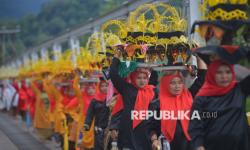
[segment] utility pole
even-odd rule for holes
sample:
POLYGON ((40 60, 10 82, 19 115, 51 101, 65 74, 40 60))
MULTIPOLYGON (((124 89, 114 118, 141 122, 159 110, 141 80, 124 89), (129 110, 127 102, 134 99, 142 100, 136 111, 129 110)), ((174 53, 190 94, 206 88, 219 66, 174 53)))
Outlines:
POLYGON ((5 59, 6 55, 6 44, 8 40, 7 37, 10 36, 14 35, 20 32, 20 28, 18 25, 16 28, 8 29, 4 26, 2 26, 0 30, 0 40, 1 38, 0 43, 1 47, 0 52, 0 63, 2 64, 4 63, 6 58, 5 59))

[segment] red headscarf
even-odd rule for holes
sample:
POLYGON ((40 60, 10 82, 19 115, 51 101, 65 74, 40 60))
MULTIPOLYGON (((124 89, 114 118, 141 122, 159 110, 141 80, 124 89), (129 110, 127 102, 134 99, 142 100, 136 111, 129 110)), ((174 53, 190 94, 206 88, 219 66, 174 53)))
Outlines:
MULTIPOLYGON (((130 78, 132 83, 138 90, 138 91, 135 103, 134 110, 135 111, 147 111, 150 103, 154 96, 154 86, 150 85, 147 85, 142 88, 138 87, 136 84, 136 80, 137 76, 141 73, 145 73, 147 76, 149 81, 149 71, 138 70, 136 71, 135 71, 130 74, 130 78)), ((133 119, 133 129, 138 126, 141 122, 142 120, 138 119, 140 120, 135 119, 134 121, 133 119)))
MULTIPOLYGON (((96 88, 94 84, 87 84, 87 86, 86 84, 82 93, 82 99, 84 107, 84 115, 86 115, 89 105, 91 101, 94 97, 94 95, 89 95, 87 94, 87 90, 89 87, 93 87, 96 88)), ((78 100, 76 97, 72 99, 67 105, 67 109, 71 109, 77 107, 79 105, 78 100)))
POLYGON ((18 93, 19 89, 18 84, 15 80, 12 85, 13 85, 13 86, 18 93))
POLYGON ((35 83, 34 81, 34 83, 36 87, 37 89, 38 87, 38 90, 42 92, 43 90, 43 84, 38 82, 37 80, 35 83))
POLYGON ((84 110, 84 114, 86 115, 87 111, 91 101, 95 96, 95 94, 93 95, 88 95, 87 93, 87 89, 91 87, 94 87, 92 88, 96 89, 96 84, 91 83, 91 84, 86 85, 85 87, 82 95, 83 95, 84 110))
MULTIPOLYGON (((192 96, 188 90, 184 87, 184 88, 180 95, 173 95, 168 91, 171 80, 175 77, 178 77, 182 79, 183 78, 179 75, 181 74, 174 74, 172 75, 167 75, 161 78, 160 87, 159 100, 160 98, 160 110, 163 111, 167 111, 174 112, 175 116, 177 116, 177 111, 190 111, 192 106, 192 96)), ((167 140, 171 142, 174 138, 174 134, 175 134, 177 120, 173 120, 169 119, 171 120, 161 120, 161 130, 167 140)), ((188 133, 188 130, 189 120, 184 118, 185 119, 180 120, 181 124, 185 137, 189 140, 191 139, 188 133)))
POLYGON ((27 87, 26 90, 26 91, 28 98, 28 104, 30 108, 29 107, 30 111, 29 109, 32 118, 34 118, 35 110, 35 103, 36 99, 35 94, 32 90, 31 87, 27 87))
POLYGON ((234 70, 233 65, 227 63, 220 60, 218 60, 213 62, 209 65, 205 79, 205 81, 203 85, 197 94, 197 96, 219 96, 223 95, 227 93, 233 88, 234 88, 237 82, 235 78, 235 74, 234 70), (216 72, 221 65, 225 65, 229 67, 232 73, 232 82, 226 87, 222 87, 217 85, 215 80, 215 76, 216 72))
POLYGON ((63 98, 62 104, 65 106, 69 104, 68 103, 76 96, 73 96, 66 92, 72 90, 73 88, 72 84, 68 85, 70 86, 62 86, 60 89, 60 93, 62 94, 63 98))
POLYGON ((63 87, 62 92, 63 99, 62 103, 65 107, 74 97, 75 99, 75 96, 71 95, 65 91, 70 91, 72 88, 72 86, 68 86, 70 87, 63 87))
POLYGON ((26 111, 27 107, 28 99, 29 99, 27 94, 26 91, 27 87, 24 80, 22 80, 21 83, 21 87, 18 92, 19 94, 18 109, 24 111, 26 111))
POLYGON ((95 96, 95 100, 102 102, 106 101, 107 95, 107 93, 102 93, 100 90, 101 84, 105 83, 108 84, 108 82, 104 80, 101 80, 98 85, 98 87, 97 92, 95 96))
POLYGON ((121 93, 120 95, 119 93, 116 97, 116 102, 112 110, 112 116, 113 116, 117 113, 121 111, 124 107, 122 97, 121 93))
POLYGON ((27 87, 25 80, 22 80, 21 83, 21 87, 24 91, 25 89, 26 91, 27 87))

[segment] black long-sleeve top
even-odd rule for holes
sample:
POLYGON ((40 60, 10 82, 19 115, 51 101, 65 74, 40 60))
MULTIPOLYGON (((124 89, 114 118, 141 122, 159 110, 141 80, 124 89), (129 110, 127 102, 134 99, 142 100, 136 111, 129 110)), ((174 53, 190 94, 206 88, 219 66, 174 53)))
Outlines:
MULTIPOLYGON (((181 124, 179 120, 177 120, 175 133, 174 135, 174 139, 171 141, 170 146, 172 150, 181 150, 181 149, 185 150, 189 150, 191 149, 191 145, 187 139, 186 138, 182 129, 182 128, 181 124)), ((196 95, 203 84, 205 79, 206 71, 207 70, 202 69, 198 69, 198 72, 197 77, 194 82, 189 89, 190 94, 191 92, 192 97, 196 97, 194 96, 196 95)), ((154 120, 154 124, 152 125, 159 126, 160 126, 161 122, 160 120, 154 120)), ((160 105, 157 105, 159 106, 155 109, 158 111, 160 111, 160 105)))
MULTIPOLYGON (((122 113, 122 110, 118 112, 112 116, 111 115, 111 120, 109 125, 109 129, 112 130, 117 130, 119 129, 120 121, 122 113)), ((150 77, 149 81, 149 85, 152 85, 157 86, 158 82, 158 73, 156 71, 152 71, 150 77)), ((157 92, 155 88, 155 94, 158 94, 158 90, 157 92)), ((154 96, 157 97, 158 97, 158 95, 154 96)))
POLYGON ((206 70, 204 69, 198 69, 198 72, 197 77, 194 82, 189 89, 189 91, 191 94, 194 99, 199 90, 202 86, 205 80, 206 72, 206 70))
POLYGON ((197 96, 194 101, 191 113, 198 111, 200 115, 201 119, 195 119, 190 121, 189 129, 189 133, 191 136, 194 147, 204 146, 206 150, 219 150, 223 149, 232 150, 250 150, 250 141, 249 137, 247 120, 245 107, 246 105, 246 98, 250 93, 250 75, 236 85, 233 89, 226 94, 221 96, 197 96))
POLYGON ((88 108, 87 113, 84 124, 89 126, 90 127, 93 120, 95 117, 95 121, 94 125, 97 127, 104 129, 106 128, 108 124, 109 114, 110 112, 108 107, 106 106, 106 102, 104 101, 98 101, 94 99, 93 99, 90 104, 88 108))
MULTIPOLYGON (((120 120, 119 129, 118 144, 119 148, 129 148, 133 150, 151 150, 150 134, 150 130, 152 130, 151 126, 152 122, 152 118, 142 121, 134 130, 132 125, 133 121, 131 119, 131 112, 134 108, 135 103, 138 91, 136 87, 133 86, 133 85, 126 82, 119 76, 118 71, 118 67, 120 63, 119 59, 115 58, 114 57, 110 70, 110 74, 111 80, 114 86, 122 96, 123 100, 124 108, 122 112, 120 120)), ((152 100, 150 104, 148 110, 152 110, 156 109, 158 105, 159 105, 157 100, 152 100)), ((155 125, 156 129, 160 128, 155 125)))
MULTIPOLYGON (((181 124, 181 123, 178 119, 176 126, 175 135, 174 133, 174 138, 170 144, 171 149, 173 150, 177 150, 181 149, 186 150, 191 150, 192 148, 191 143, 187 140, 185 135, 184 134, 181 124)), ((206 70, 200 69, 199 68, 196 80, 194 82, 189 89, 189 91, 191 94, 193 98, 194 98, 196 94, 197 94, 199 90, 202 86, 204 82, 206 73, 206 70)))
POLYGON ((109 125, 109 129, 112 130, 118 130, 119 128, 121 118, 122 114, 122 110, 118 112, 112 116, 111 115, 111 120, 109 125))

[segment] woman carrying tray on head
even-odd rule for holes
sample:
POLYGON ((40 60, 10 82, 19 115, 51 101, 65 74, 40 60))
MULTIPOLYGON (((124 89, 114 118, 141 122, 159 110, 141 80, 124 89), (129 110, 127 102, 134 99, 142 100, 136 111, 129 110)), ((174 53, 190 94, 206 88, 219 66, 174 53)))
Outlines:
POLYGON ((202 86, 195 99, 192 109, 192 111, 199 111, 201 115, 204 111, 212 114, 216 112, 217 116, 215 116, 192 120, 190 121, 189 132, 196 150, 218 150, 222 149, 233 150, 248 150, 250 147, 249 139, 248 126, 246 115, 245 106, 246 102, 246 98, 250 93, 249 87, 250 83, 250 76, 246 77, 245 79, 238 83, 235 78, 235 72, 233 67, 234 66, 230 64, 221 60, 216 60, 209 65, 204 85, 202 86))
MULTIPOLYGON (((193 99, 203 83, 206 71, 206 64, 199 58, 197 59, 198 67, 198 74, 196 79, 189 89, 185 88, 184 79, 180 71, 176 71, 170 74, 164 75, 160 80, 159 98, 160 104, 158 110, 161 111, 165 111, 174 112, 174 117, 178 117, 178 111, 190 111, 192 106, 193 99)), ((185 118, 179 118, 175 119, 171 118, 169 119, 162 119, 157 122, 161 127, 161 132, 163 136, 167 141, 170 145, 170 150, 187 150, 191 149, 190 136, 188 133, 189 120, 185 118)), ((160 142, 158 140, 158 136, 156 133, 151 135, 151 139, 153 148, 155 149, 159 146, 160 142)))
MULTIPOLYGON (((195 98, 192 110, 193 111, 199 112, 201 117, 198 119, 191 120, 189 128, 189 133, 192 139, 195 150, 218 150, 222 149, 233 150, 250 150, 250 144, 248 126, 245 107, 246 103, 246 98, 250 93, 249 87, 250 83, 250 76, 247 77, 239 82, 236 81, 234 67, 232 64, 236 64, 241 59, 247 55, 246 48, 242 45, 246 45, 243 43, 249 43, 248 37, 249 34, 247 28, 249 28, 250 21, 247 14, 247 1, 217 1, 207 0, 205 4, 209 11, 204 12, 205 20, 195 22, 193 26, 194 30, 196 25, 198 25, 201 37, 206 41, 206 46, 196 52, 203 54, 206 50, 216 54, 209 66, 204 85, 202 87, 195 98), (236 46, 236 43, 235 39, 239 40, 236 46), (239 39, 238 36, 243 37, 239 39)), ((249 58, 249 51, 248 53, 248 60, 249 58)))
POLYGON ((75 121, 71 133, 74 133, 72 134, 71 134, 69 139, 73 145, 77 143, 77 147, 83 148, 86 149, 90 149, 94 147, 94 133, 93 129, 94 127, 92 123, 89 130, 90 131, 82 131, 84 125, 84 121, 86 117, 87 111, 92 99, 94 98, 96 91, 96 83, 90 80, 87 80, 83 82, 80 81, 80 79, 79 75, 76 75, 76 76, 73 83, 73 87, 75 91, 76 95, 76 98, 72 99, 67 106, 66 109, 70 114, 75 121), (81 133, 83 137, 79 138, 81 133), (81 87, 79 87, 78 83, 80 83, 81 87))
MULTIPOLYGON (((109 126, 109 130, 111 131, 111 137, 113 142, 116 142, 118 138, 119 134, 119 131, 118 133, 120 126, 121 118, 123 111, 124 107, 123 103, 122 96, 121 94, 117 93, 117 91, 115 90, 117 94, 114 96, 115 100, 115 103, 113 107, 112 106, 111 119, 109 126)), ((157 86, 158 82, 158 73, 156 71, 152 71, 150 77, 149 81, 149 85, 157 86)), ((128 79, 124 79, 124 80, 126 83, 128 79)))
POLYGON ((100 78, 101 80, 98 85, 97 93, 96 93, 94 97, 91 101, 88 108, 85 120, 84 125, 85 130, 89 130, 93 120, 95 120, 94 125, 95 127, 94 150, 103 150, 104 148, 104 132, 108 125, 109 113, 109 108, 106 104, 107 91, 108 87, 108 82, 102 78, 100 78))
MULTIPOLYGON (((118 73, 118 69, 120 62, 119 58, 121 54, 117 53, 113 59, 110 71, 111 80, 114 86, 121 95, 122 97, 124 107, 121 116, 119 127, 118 146, 120 149, 143 150, 151 150, 151 146, 149 129, 150 125, 152 119, 146 120, 141 120, 131 119, 131 112, 134 111, 140 112, 138 111, 154 110, 155 104, 156 106, 157 101, 155 101, 157 94, 155 94, 155 87, 148 84, 150 75, 150 70, 146 69, 139 68, 130 74, 131 83, 126 82, 120 77, 118 73)), ((157 130, 157 126, 156 127, 157 130)))

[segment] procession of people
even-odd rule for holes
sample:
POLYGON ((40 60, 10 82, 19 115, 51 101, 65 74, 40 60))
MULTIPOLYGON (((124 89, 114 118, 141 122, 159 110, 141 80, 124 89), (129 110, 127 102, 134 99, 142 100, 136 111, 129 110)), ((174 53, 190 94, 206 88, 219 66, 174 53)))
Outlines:
POLYGON ((166 3, 143 4, 131 12, 126 20, 110 20, 104 23, 98 32, 93 33, 89 38, 87 45, 77 53, 73 50, 67 50, 55 60, 51 60, 49 56, 29 65, 7 74, 5 70, 1 70, 0 79, 0 111, 15 117, 20 116, 27 129, 33 128, 42 140, 56 139, 63 150, 210 150, 250 150, 250 119, 247 115, 246 108, 247 98, 250 93, 250 75, 240 81, 236 79, 235 64, 239 64, 244 60, 250 61, 250 51, 247 43, 250 42, 250 21, 247 14, 247 0, 204 0, 202 8, 203 20, 196 20, 191 28, 191 36, 188 36, 187 23, 176 8, 166 3), (192 36, 197 36, 199 41, 195 40, 192 36), (240 37, 240 41, 235 39, 240 37))

